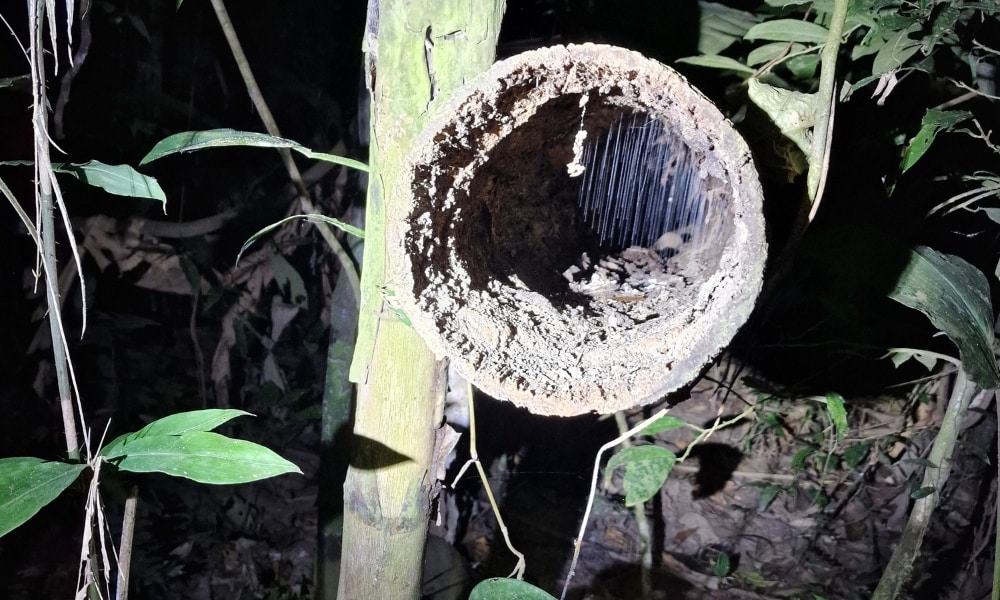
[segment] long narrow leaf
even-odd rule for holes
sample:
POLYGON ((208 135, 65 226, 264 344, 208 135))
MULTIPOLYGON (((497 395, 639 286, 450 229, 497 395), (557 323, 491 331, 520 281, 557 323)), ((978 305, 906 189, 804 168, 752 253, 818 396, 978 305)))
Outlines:
POLYGON ((355 236, 364 239, 365 235, 364 231, 350 224, 335 218, 313 213, 311 214, 298 214, 289 216, 284 218, 261 229, 252 235, 243 245, 238 253, 236 260, 237 265, 244 251, 252 245, 256 240, 286 223, 292 220, 299 219, 303 219, 315 223, 323 223, 337 228, 347 233, 355 236))
POLYGON ((943 254, 925 246, 919 246, 911 250, 909 261, 890 292, 889 297, 926 315, 936 327, 947 335, 956 344, 963 367, 970 379, 984 389, 991 389, 1000 385, 1000 377, 993 351, 994 336, 991 319, 992 312, 987 281, 982 272, 959 257, 943 254))
POLYGON ((165 212, 167 199, 164 192, 156 179, 140 173, 128 165, 110 165, 96 160, 92 160, 85 163, 52 163, 53 171, 71 175, 85 183, 102 189, 111 194, 128 197, 151 199, 162 202, 165 212))
POLYGON ((234 418, 245 415, 254 416, 250 413, 236 409, 207 409, 178 413, 161 418, 150 423, 138 431, 120 436, 105 446, 100 453, 104 457, 120 454, 119 447, 137 439, 152 436, 182 435, 187 433, 199 431, 210 431, 234 418))
POLYGON ((829 32, 826 28, 811 22, 794 19, 779 19, 760 23, 754 26, 743 37, 748 40, 756 40, 813 43, 818 44, 826 42, 829 32))
POLYGON ((24 523, 71 485, 87 465, 56 462, 48 462, 41 459, 29 457, 0 459, 0 537, 24 523))
POLYGON ((141 165, 172 154, 219 147, 249 147, 288 148, 311 158, 345 166, 366 172, 369 170, 367 165, 355 160, 325 153, 315 152, 291 140, 254 132, 239 131, 231 129, 215 129, 211 130, 185 132, 172 135, 158 142, 150 152, 140 161, 141 165))
POLYGON ((251 442, 233 439, 211 432, 197 431, 181 435, 151 436, 137 439, 114 449, 106 455, 120 470, 136 472, 159 472, 208 484, 230 484, 251 482, 287 473, 302 473, 299 468, 267 448, 251 442))

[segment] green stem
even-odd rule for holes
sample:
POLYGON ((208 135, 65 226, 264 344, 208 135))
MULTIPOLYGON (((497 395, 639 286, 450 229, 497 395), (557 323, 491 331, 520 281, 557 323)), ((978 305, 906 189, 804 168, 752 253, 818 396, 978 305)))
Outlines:
POLYGON ((978 388, 959 367, 947 409, 927 459, 934 467, 926 467, 922 484, 923 488, 934 488, 932 493, 916 500, 905 528, 880 581, 871 600, 893 600, 899 596, 910 577, 914 560, 920 551, 920 547, 931 517, 940 497, 941 491, 949 476, 951 467, 951 458, 969 402, 978 388))
POLYGON ((818 90, 815 98, 816 106, 818 110, 809 160, 808 187, 809 198, 813 204, 818 204, 828 163, 829 142, 832 131, 832 117, 835 98, 837 60, 848 10, 849 0, 834 0, 834 8, 831 18, 827 41, 821 53, 821 71, 818 90))

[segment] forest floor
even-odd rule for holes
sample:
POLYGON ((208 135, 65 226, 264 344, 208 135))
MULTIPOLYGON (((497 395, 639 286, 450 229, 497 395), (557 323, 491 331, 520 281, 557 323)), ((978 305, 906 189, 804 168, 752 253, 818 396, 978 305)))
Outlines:
MULTIPOLYGON (((848 429, 839 440, 821 397, 792 398, 767 389, 734 359, 723 357, 669 414, 704 429, 755 407, 747 418, 714 432, 675 467, 659 493, 643 506, 652 547, 652 598, 865 599, 871 595, 907 518, 929 448, 950 393, 951 377, 944 376, 911 386, 906 394, 847 398, 848 429)), ((245 394, 242 408, 260 416, 238 420, 229 434, 269 446, 301 468, 305 476, 289 475, 241 486, 206 486, 154 474, 141 477, 131 588, 133 598, 207 600, 312 598, 316 579, 319 424, 307 393, 286 405, 263 393, 245 394)), ((597 448, 619 435, 615 420, 594 415, 562 419, 539 417, 505 403, 477 396, 478 449, 514 546, 526 556, 525 579, 558 597, 565 582, 588 495, 597 448)), ((975 398, 953 461, 953 469, 918 562, 909 598, 972 599, 989 596, 996 489, 994 462, 997 424, 989 393, 975 398)), ((450 466, 426 552, 425 597, 431 600, 465 599, 475 581, 512 573, 515 561, 505 544, 474 468, 449 487, 469 452, 466 434, 450 466)), ((0 542, 0 598, 70 598, 76 582, 84 488, 66 494, 0 542)), ((641 599, 640 527, 635 510, 625 506, 619 468, 606 487, 600 481, 567 599, 641 599)), ((172 359, 190 359, 184 335, 164 337, 162 348, 144 338, 130 358, 173 374, 172 359)), ((112 477, 105 480, 104 501, 115 540, 126 484, 112 477)), ((642 439, 683 455, 695 434, 686 427, 642 439)), ((196 390, 194 381, 150 378, 134 380, 168 398, 171 386, 196 390)), ((36 435, 40 426, 17 421, 30 415, 14 411, 4 425, 8 435, 36 435)), ((628 417, 633 426, 650 409, 628 417)), ((144 411, 160 413, 170 408, 151 405, 144 411)))

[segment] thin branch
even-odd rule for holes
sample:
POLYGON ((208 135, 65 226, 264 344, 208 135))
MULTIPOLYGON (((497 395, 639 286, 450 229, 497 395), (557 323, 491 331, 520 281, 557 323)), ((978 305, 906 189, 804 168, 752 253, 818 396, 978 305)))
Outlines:
MULTIPOLYGON (((279 128, 257 83, 224 4, 223 0, 211 0, 211 3, 238 67, 251 100, 269 134, 278 137, 282 137, 279 128)), ((342 271, 348 278, 357 301, 360 306, 360 283, 356 267, 330 228, 325 225, 317 224, 320 234, 332 250, 341 266, 342 271)), ((299 193, 302 212, 306 214, 318 212, 313 203, 309 192, 288 148, 278 149, 289 176, 299 193)))
POLYGON ((478 455, 477 444, 473 389, 471 383, 467 383, 468 389, 468 401, 470 448, 470 459, 462 466, 451 485, 453 489, 471 464, 475 464, 500 530, 508 549, 518 558, 515 567, 510 576, 521 581, 526 567, 525 556, 513 546, 509 536, 509 531, 501 515, 486 474, 478 455))
POLYGON ((926 467, 921 488, 931 489, 931 493, 916 500, 905 528, 880 581, 871 600, 893 600, 899 596, 910 577, 914 561, 919 553, 922 541, 932 515, 951 470, 951 458, 969 402, 977 390, 977 386, 968 379, 963 369, 958 369, 950 400, 939 431, 934 441, 927 459, 934 467, 926 467))
POLYGON ((849 0, 834 0, 834 8, 831 17, 827 41, 821 53, 821 71, 815 106, 819 109, 814 125, 814 135, 809 160, 809 170, 807 179, 809 199, 814 202, 820 197, 821 183, 826 169, 825 165, 828 159, 828 139, 832 137, 833 117, 833 104, 835 100, 836 66, 849 4, 849 0))

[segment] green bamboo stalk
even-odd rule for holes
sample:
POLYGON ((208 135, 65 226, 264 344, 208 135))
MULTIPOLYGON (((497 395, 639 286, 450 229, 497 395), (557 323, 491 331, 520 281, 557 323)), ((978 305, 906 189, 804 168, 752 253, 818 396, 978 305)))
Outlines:
POLYGON ((385 291, 390 289, 386 250, 387 212, 408 198, 398 197, 407 151, 435 107, 466 79, 485 69, 493 60, 504 0, 471 3, 466 0, 415 2, 404 0, 370 0, 367 46, 372 97, 371 171, 367 209, 365 254, 361 282, 362 300, 357 344, 350 374, 358 386, 352 461, 345 480, 344 536, 338 597, 351 600, 365 598, 419 599, 421 574, 432 484, 432 451, 445 385, 443 364, 438 362, 414 330, 385 305, 385 291))

